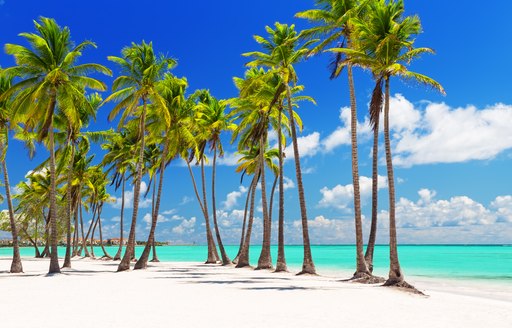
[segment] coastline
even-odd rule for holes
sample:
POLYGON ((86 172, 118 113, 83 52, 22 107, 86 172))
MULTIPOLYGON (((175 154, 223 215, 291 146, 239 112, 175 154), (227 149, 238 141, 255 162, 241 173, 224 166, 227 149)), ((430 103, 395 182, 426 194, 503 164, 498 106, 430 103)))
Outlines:
POLYGON ((506 327, 512 320, 512 299, 498 299, 489 296, 487 284, 480 282, 472 288, 451 282, 408 276, 408 281, 429 296, 420 296, 389 288, 345 282, 341 282, 346 276, 328 271, 319 276, 296 276, 291 273, 275 273, 191 262, 170 262, 150 263, 147 270, 116 273, 117 262, 86 259, 74 259, 72 269, 65 269, 61 275, 47 275, 48 259, 23 258, 25 274, 10 274, 5 271, 11 261, 9 257, 0 257, 0 273, 2 326, 21 327, 40 325, 43 319, 52 320, 56 327, 68 327, 71 322, 76 328, 94 325, 104 327, 167 327, 171 325, 182 327, 204 327, 211 325, 222 327, 312 327, 338 327, 342 324, 361 327, 431 327, 506 327), (52 318, 47 314, 58 308, 58 317, 52 318), (36 305, 27 310, 27 300, 36 305))

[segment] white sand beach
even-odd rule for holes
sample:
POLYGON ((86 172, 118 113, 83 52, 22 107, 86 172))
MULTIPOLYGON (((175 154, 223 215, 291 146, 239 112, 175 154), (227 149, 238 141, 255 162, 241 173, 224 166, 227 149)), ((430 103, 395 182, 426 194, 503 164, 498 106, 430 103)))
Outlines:
POLYGON ((9 267, 10 259, 0 257, 0 327, 233 327, 391 327, 395 328, 404 327, 484 327, 503 328, 512 327, 512 289, 480 283, 481 288, 474 282, 456 285, 434 279, 407 279, 429 296, 421 296, 379 286, 342 282, 343 277, 321 276, 296 276, 291 273, 275 273, 200 264, 171 262, 151 263, 147 270, 116 273, 117 263, 110 261, 79 259, 73 261, 73 269, 63 271, 61 275, 47 276, 48 259, 23 258, 24 274, 9 274, 4 269, 9 267), (494 295, 493 289, 504 292, 494 295))

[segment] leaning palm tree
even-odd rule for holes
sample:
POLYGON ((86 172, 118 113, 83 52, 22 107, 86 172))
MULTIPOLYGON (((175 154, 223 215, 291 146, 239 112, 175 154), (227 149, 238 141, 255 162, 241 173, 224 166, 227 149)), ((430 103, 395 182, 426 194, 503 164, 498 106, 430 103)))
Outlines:
MULTIPOLYGON (((9 112, 10 108, 9 99, 6 99, 0 102, 0 160, 2 168, 8 208, 10 227, 13 243, 13 257, 10 270, 11 273, 18 273, 23 272, 23 270, 19 248, 18 237, 18 230, 16 225, 10 187, 9 179, 5 157, 6 157, 9 135, 9 118, 10 114, 9 112)), ((3 73, 0 67, 0 96, 11 87, 11 78, 3 74, 3 73)))
POLYGON ((194 137, 190 129, 190 117, 186 107, 185 91, 188 84, 185 78, 177 78, 167 73, 159 85, 157 90, 166 103, 166 108, 151 106, 148 115, 148 130, 151 132, 150 137, 155 143, 156 152, 158 156, 155 160, 152 171, 153 176, 158 175, 158 184, 157 191, 152 213, 152 220, 148 239, 142 254, 135 266, 135 269, 146 269, 151 245, 154 245, 154 236, 158 218, 159 209, 163 187, 163 183, 165 170, 172 160, 178 156, 181 145, 192 145, 194 141, 194 137), (169 115, 169 121, 160 119, 165 115, 169 115), (161 113, 165 109, 168 113, 161 113))
POLYGON ((225 110, 227 105, 225 100, 218 100, 207 91, 202 90, 198 96, 199 101, 196 110, 196 123, 201 131, 200 136, 203 141, 201 149, 200 158, 204 157, 204 152, 207 144, 211 145, 209 150, 213 151, 212 172, 212 213, 217 242, 221 253, 222 265, 229 265, 231 261, 228 256, 223 245, 217 221, 215 185, 216 179, 216 162, 218 156, 222 157, 224 153, 220 136, 222 132, 232 130, 236 127, 227 116, 225 110))
MULTIPOLYGON (((384 285, 393 286, 411 287, 404 279, 398 257, 395 210, 395 192, 394 175, 390 142, 389 119, 390 104, 389 100, 390 90, 390 77, 397 76, 406 80, 413 80, 431 87, 444 94, 444 90, 440 84, 428 76, 407 70, 407 65, 414 59, 425 53, 434 53, 431 48, 414 48, 414 36, 421 32, 421 23, 417 16, 403 17, 404 7, 402 0, 396 1, 392 0, 387 3, 383 0, 372 2, 368 20, 355 20, 354 24, 358 42, 356 49, 347 49, 337 48, 333 51, 347 54, 348 59, 346 64, 357 65, 371 70, 375 79, 384 81, 385 88, 384 105, 384 135, 389 195, 390 245, 390 265, 389 276, 384 285)), ((375 106, 374 110, 380 110, 379 106, 375 106)))
MULTIPOLYGON (((305 11, 297 14, 296 17, 305 18, 314 23, 315 26, 301 33, 303 37, 322 37, 323 41, 313 49, 311 54, 315 54, 334 43, 339 47, 346 45, 347 48, 352 48, 354 43, 352 39, 352 22, 353 18, 361 15, 365 7, 359 0, 317 0, 316 3, 319 9, 305 11)), ((340 65, 344 58, 342 57, 343 53, 338 52, 332 64, 331 79, 338 77, 342 68, 346 66, 347 70, 350 97, 351 119, 352 178, 354 195, 354 212, 356 239, 356 271, 352 278, 365 281, 371 278, 371 273, 368 268, 365 259, 363 251, 363 242, 361 208, 359 179, 358 158, 357 133, 357 108, 352 68, 352 64, 340 65)))
MULTIPOLYGON (((109 120, 113 120, 123 110, 119 123, 119 128, 123 126, 129 117, 136 116, 138 120, 138 137, 140 141, 139 152, 137 162, 137 172, 135 179, 132 221, 127 245, 125 253, 118 267, 118 271, 130 270, 130 262, 135 244, 135 229, 137 220, 141 182, 142 178, 145 142, 147 105, 151 104, 165 108, 165 103, 156 90, 156 86, 166 72, 176 65, 176 60, 161 55, 156 57, 151 41, 148 45, 144 41, 140 44, 134 44, 121 50, 122 57, 111 56, 107 58, 120 66, 123 75, 116 78, 112 86, 114 93, 107 98, 105 102, 113 101, 118 102, 109 115, 109 120)), ((168 115, 162 118, 168 120, 168 115)))
POLYGON ((276 22, 274 30, 267 25, 266 30, 269 34, 268 39, 260 36, 254 36, 255 40, 268 52, 253 52, 245 53, 244 56, 250 56, 253 60, 246 65, 252 67, 264 66, 263 67, 275 68, 283 82, 283 86, 286 93, 288 116, 291 125, 292 139, 295 163, 295 167, 299 198, 303 236, 304 254, 304 258, 302 270, 299 274, 315 274, 316 272, 312 257, 309 236, 307 213, 302 178, 302 173, 300 165, 300 158, 298 146, 295 120, 292 107, 292 86, 296 84, 298 78, 294 68, 294 65, 304 59, 309 50, 308 46, 316 40, 311 40, 301 45, 299 37, 294 25, 281 24, 276 22))
POLYGON ((37 33, 21 33, 20 36, 24 37, 29 44, 30 48, 14 44, 5 44, 5 51, 14 57, 17 65, 6 69, 8 75, 21 77, 20 81, 9 88, 0 99, 14 98, 12 102, 12 115, 13 121, 23 123, 26 129, 38 131, 38 140, 48 139, 48 146, 50 154, 50 175, 51 179, 50 198, 50 208, 51 256, 49 273, 60 273, 57 250, 57 227, 56 222, 57 216, 54 126, 53 118, 56 110, 61 111, 69 121, 74 122, 79 121, 78 108, 88 105, 83 89, 88 88, 104 91, 106 87, 104 83, 87 75, 93 72, 99 72, 110 75, 111 71, 102 65, 96 64, 74 64, 87 46, 95 46, 94 42, 86 41, 74 47, 70 37, 70 31, 68 27, 61 28, 53 19, 41 17, 39 22, 34 22, 37 33))

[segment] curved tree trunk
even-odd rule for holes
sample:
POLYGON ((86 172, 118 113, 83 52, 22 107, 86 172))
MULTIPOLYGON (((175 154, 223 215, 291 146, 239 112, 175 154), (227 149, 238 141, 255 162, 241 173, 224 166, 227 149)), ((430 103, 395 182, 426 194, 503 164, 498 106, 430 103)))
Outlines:
POLYGON ((240 268, 250 266, 249 259, 249 253, 250 241, 254 216, 254 209, 256 189, 257 184, 259 179, 260 171, 260 165, 258 161, 255 171, 252 183, 251 184, 251 192, 250 190, 251 197, 249 215, 249 220, 247 225, 247 229, 243 246, 242 247, 236 268, 240 268))
POLYGON ((20 227, 20 232, 22 232, 26 236, 29 241, 33 246, 35 249, 35 256, 36 258, 40 258, 41 256, 40 252, 37 246, 37 242, 32 239, 31 237, 23 226, 20 227))
POLYGON ((11 194, 10 190, 10 186, 4 151, 4 146, 3 142, 0 142, 0 156, 2 156, 2 165, 4 180, 6 195, 8 206, 9 218, 13 243, 13 257, 10 270, 10 273, 19 273, 23 272, 23 270, 19 248, 18 235, 18 231, 15 220, 11 194))
POLYGON ((217 240, 218 244, 221 254, 222 261, 222 265, 228 265, 232 263, 225 251, 222 241, 217 221, 216 206, 215 188, 216 168, 216 164, 217 150, 215 142, 213 146, 214 148, 214 154, 212 168, 212 207, 214 226, 217 240))
POLYGON ((118 251, 114 257, 114 260, 120 260, 121 258, 122 251, 123 245, 124 221, 123 223, 124 217, 125 197, 125 185, 126 181, 125 178, 125 174, 123 171, 122 178, 122 198, 121 202, 120 221, 120 238, 118 251))
POLYGON ((232 263, 236 265, 238 262, 239 257, 244 243, 247 218, 248 209, 250 198, 252 188, 250 186, 247 194, 245 206, 244 211, 244 216, 242 228, 240 243, 238 252, 236 256, 233 260, 232 263))
MULTIPOLYGON (((53 118, 49 128, 50 173, 50 237, 51 235, 50 242, 51 243, 50 250, 50 259, 49 274, 60 273, 60 267, 58 258, 57 239, 57 231, 56 212, 57 208, 56 201, 56 178, 55 155, 55 149, 53 125, 53 118)), ((52 95, 50 101, 51 110, 53 111, 55 106, 55 95, 52 95)))
POLYGON ((395 198, 394 175, 392 163, 392 158, 390 142, 389 119, 389 80, 388 76, 385 80, 385 97, 384 120, 384 129, 385 149, 388 181, 389 197, 389 210, 390 256, 390 267, 388 280, 385 283, 385 285, 396 285, 404 282, 404 278, 400 266, 398 257, 396 228, 395 215, 395 198))
POLYGON ((371 273, 373 272, 373 258, 376 239, 377 224, 378 202, 378 160, 379 118, 379 112, 377 112, 376 121, 375 120, 374 130, 372 168, 372 211, 371 224, 369 238, 365 256, 365 260, 367 264, 368 268, 371 273))
POLYGON ((77 200, 75 198, 74 203, 73 210, 74 224, 73 243, 73 248, 72 257, 76 256, 78 251, 78 245, 79 231, 78 212, 77 200))
POLYGON ((141 184, 144 161, 145 135, 145 122, 146 112, 147 108, 146 99, 143 99, 143 109, 140 121, 139 132, 140 137, 141 135, 141 143, 139 152, 139 156, 137 166, 137 174, 134 189, 133 211, 130 231, 129 235, 128 242, 125 253, 118 267, 117 271, 125 271, 130 269, 130 262, 134 253, 135 247, 135 233, 138 211, 140 192, 140 188, 141 184))
POLYGON ((351 65, 347 65, 347 69, 349 84, 351 112, 351 127, 352 171, 354 199, 355 228, 356 238, 356 271, 354 274, 353 278, 366 278, 371 275, 368 269, 364 258, 363 245, 362 222, 361 213, 360 190, 359 180, 358 161, 357 129, 357 113, 356 100, 353 77, 351 65))
POLYGON ((188 161, 186 161, 187 165, 193 184, 194 191, 204 217, 208 250, 207 259, 205 264, 213 264, 217 263, 218 259, 218 255, 215 244, 213 238, 208 218, 208 214, 203 205, 198 191, 196 182, 192 170, 188 161))
POLYGON ((101 215, 103 206, 103 202, 102 201, 98 207, 98 211, 97 220, 99 224, 100 245, 104 254, 102 258, 106 258, 111 259, 113 258, 109 255, 104 246, 102 232, 101 215))
POLYGON ((66 250, 63 268, 71 268, 71 227, 72 205, 72 194, 71 196, 72 186, 71 188, 73 173, 74 163, 74 159, 75 147, 71 142, 71 158, 68 164, 67 180, 66 201, 67 201, 66 208, 66 233, 67 231, 66 238, 66 250))
POLYGON ((134 267, 134 269, 146 269, 150 251, 153 244, 154 246, 154 235, 156 227, 158 220, 158 214, 160 205, 162 189, 163 189, 163 179, 165 170, 165 166, 168 150, 168 143, 166 142, 162 153, 162 157, 161 161, 159 178, 157 195, 156 198, 156 202, 154 202, 152 217, 152 221, 148 238, 142 254, 139 258, 134 267))
POLYGON ((210 223, 209 218, 208 204, 207 199, 206 186, 206 182, 204 164, 204 158, 202 158, 201 161, 201 174, 202 186, 203 206, 205 214, 205 219, 207 222, 207 226, 209 231, 210 239, 209 243, 210 243, 212 248, 214 248, 214 254, 216 262, 215 263, 219 262, 220 260, 217 250, 210 223))
POLYGON ((273 269, 270 250, 271 224, 269 218, 266 191, 265 168, 264 162, 265 142, 263 134, 260 137, 260 141, 259 158, 261 174, 261 192, 262 200, 263 222, 263 234, 262 249, 258 261, 258 265, 256 269, 273 269))
POLYGON ((92 227, 92 224, 89 228, 87 235, 84 236, 84 231, 83 226, 84 228, 83 219, 83 207, 81 203, 81 192, 79 192, 79 197, 80 205, 79 203, 80 222, 82 238, 82 244, 80 250, 78 251, 78 255, 81 256, 81 252, 83 248, 85 252, 85 257, 90 257, 90 254, 87 247, 87 240, 92 227))
POLYGON ((302 270, 299 274, 316 274, 316 272, 312 257, 309 237, 307 213, 305 200, 304 189, 302 179, 302 174, 300 164, 300 158, 297 139, 295 121, 292 108, 291 99, 291 93, 289 85, 286 84, 287 97, 288 103, 288 110, 291 128, 293 148, 294 153, 295 167, 299 199, 301 215, 302 228, 303 234, 304 256, 302 270))
POLYGON ((91 257, 94 258, 95 258, 94 247, 95 246, 94 241, 94 237, 97 225, 98 225, 98 218, 97 214, 98 212, 98 208, 97 206, 93 206, 93 219, 91 223, 92 229, 91 238, 90 236, 91 253, 91 257))
POLYGON ((279 159, 279 197, 278 220, 278 255, 276 267, 276 272, 280 272, 287 271, 287 266, 285 258, 284 241, 284 159, 282 131, 282 108, 280 105, 279 109, 278 126, 278 143, 279 159))

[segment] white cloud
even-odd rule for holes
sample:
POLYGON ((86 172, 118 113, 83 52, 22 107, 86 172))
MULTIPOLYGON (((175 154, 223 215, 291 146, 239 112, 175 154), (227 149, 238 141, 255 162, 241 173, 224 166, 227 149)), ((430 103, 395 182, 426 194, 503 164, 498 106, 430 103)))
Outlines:
POLYGON ((498 220, 512 223, 512 196, 508 195, 506 196, 499 196, 492 202, 491 203, 491 208, 495 210, 498 220))
POLYGON ((166 215, 170 215, 176 213, 176 210, 174 209, 170 209, 172 210, 167 210, 162 212, 161 214, 166 215))
POLYGON ((121 219, 120 216, 115 216, 113 217, 112 217, 110 221, 113 222, 120 222, 121 219))
POLYGON ((285 176, 283 178, 283 186, 284 190, 291 189, 295 188, 295 184, 294 181, 289 178, 285 176))
MULTIPOLYGON (((238 161, 241 157, 241 155, 235 152, 225 152, 223 157, 219 157, 217 160, 217 164, 219 165, 230 166, 234 166, 238 165, 238 161)), ((211 160, 209 164, 210 166, 211 164, 211 160)))
POLYGON ((491 159, 504 151, 512 148, 512 135, 510 131, 510 123, 512 119, 512 105, 498 104, 482 109, 471 106, 453 108, 443 103, 431 103, 423 110, 418 109, 402 96, 398 94, 391 98, 390 117, 394 158, 394 163, 398 166, 408 167, 413 165, 435 163, 455 163, 473 160, 486 160, 491 159))
MULTIPOLYGON (((152 220, 152 216, 151 213, 146 213, 143 218, 143 220, 147 225, 151 225, 152 220)), ((158 217, 157 222, 160 223, 167 222, 170 220, 161 214, 158 214, 158 217)))
POLYGON ((178 234, 182 235, 180 234, 190 233, 194 232, 194 229, 196 221, 196 217, 193 217, 189 219, 190 220, 185 219, 177 226, 173 228, 172 227, 172 232, 178 234))
MULTIPOLYGON (((418 193, 420 197, 416 202, 405 198, 400 198, 396 205, 396 210, 397 226, 404 228, 417 228, 440 227, 462 226, 477 225, 491 225, 497 221, 499 209, 506 204, 511 205, 506 201, 500 202, 503 198, 498 197, 492 204, 497 210, 487 208, 482 204, 466 196, 454 196, 447 200, 434 200, 436 192, 426 189, 421 189, 418 193)), ((388 211, 380 211, 379 216, 386 223, 388 219, 388 211)))
MULTIPOLYGON (((322 197, 318 204, 321 207, 331 207, 339 209, 347 209, 351 208, 353 201, 354 193, 352 184, 342 185, 339 184, 332 188, 325 187, 320 190, 322 197)), ((372 189, 372 178, 361 176, 359 180, 361 199, 367 198, 371 195, 372 189)), ((387 188, 387 178, 379 175, 378 178, 378 189, 387 188)))
POLYGON ((222 202, 223 205, 225 209, 230 209, 237 205, 238 200, 243 194, 247 192, 247 188, 243 186, 240 186, 238 191, 233 191, 227 194, 226 199, 226 200, 222 202))
MULTIPOLYGON (((301 158, 313 156, 319 152, 320 148, 320 132, 313 132, 311 134, 297 138, 299 154, 301 158)), ((294 159, 293 148, 293 144, 291 143, 284 149, 285 155, 287 160, 294 159)))
MULTIPOLYGON (((147 208, 151 207, 152 202, 151 198, 143 198, 144 194, 147 190, 147 185, 143 180, 140 187, 139 208, 147 208)), ((133 208, 134 186, 133 186, 131 191, 125 191, 124 200, 125 198, 125 209, 133 208)), ((113 202, 111 205, 113 208, 120 209, 122 204, 122 198, 113 196, 111 198, 113 202)))
MULTIPOLYGON (((339 127, 321 142, 324 152, 331 152, 336 148, 343 145, 351 145, 351 116, 350 107, 343 107, 340 111, 340 119, 343 125, 339 127)), ((372 130, 369 122, 369 118, 366 116, 364 122, 357 122, 357 126, 358 138, 366 138, 372 135, 372 130)))

